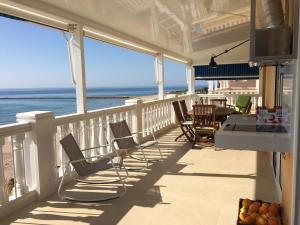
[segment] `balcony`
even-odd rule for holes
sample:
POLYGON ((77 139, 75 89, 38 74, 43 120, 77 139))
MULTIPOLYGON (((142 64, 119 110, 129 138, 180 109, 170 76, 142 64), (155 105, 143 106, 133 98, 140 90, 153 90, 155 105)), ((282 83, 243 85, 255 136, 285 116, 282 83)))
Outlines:
MULTIPOLYGON (((176 123, 170 103, 175 100, 185 99, 190 109, 192 102, 198 101, 201 97, 207 104, 214 95, 184 95, 179 97, 147 102, 133 99, 127 101, 127 105, 80 114, 67 115, 54 118, 50 112, 34 112, 17 115, 19 123, 2 126, 0 130, 3 148, 10 148, 13 159, 13 173, 16 181, 11 195, 7 196, 3 190, 1 194, 2 205, 0 209, 2 215, 9 215, 5 219, 7 224, 21 223, 38 224, 57 224, 59 220, 65 223, 77 221, 86 224, 102 223, 109 224, 130 224, 134 221, 147 224, 161 222, 165 223, 182 224, 187 221, 191 224, 233 224, 237 217, 237 207, 239 198, 263 199, 267 201, 279 201, 276 185, 268 153, 261 152, 239 151, 229 149, 218 151, 213 147, 196 147, 192 149, 190 143, 183 139, 177 142, 173 141, 180 131, 176 127, 176 123), (146 140, 149 136, 149 130, 155 131, 160 138, 160 146, 164 156, 164 160, 150 165, 147 171, 131 172, 126 184, 128 188, 127 194, 119 199, 100 204, 75 204, 60 200, 56 193, 59 181, 66 166, 67 158, 58 142, 64 135, 72 132, 82 147, 88 147, 105 143, 106 139, 112 137, 107 127, 109 121, 117 121, 126 119, 132 130, 143 130, 143 135, 139 138, 146 140), (21 213, 16 213, 16 209, 22 209, 21 213)), ((75 186, 69 185, 72 194, 83 195, 78 190, 97 193, 110 188, 101 186, 89 187, 75 186)), ((148 151, 149 157, 155 157, 156 151, 148 151)), ((1 174, 5 174, 5 167, 1 167, 1 174)), ((109 149, 101 149, 102 153, 109 152, 109 149)), ((129 159, 124 163, 133 164, 129 159)), ((69 177, 74 174, 69 170, 69 177)))
MULTIPOLYGON (((262 152, 238 151, 229 150, 217 151, 212 147, 201 148, 197 147, 191 150, 191 145, 183 140, 174 143, 174 138, 179 134, 179 129, 173 129, 160 137, 160 145, 165 159, 161 162, 152 164, 145 172, 131 172, 126 184, 128 188, 127 194, 119 199, 100 204, 91 204, 93 205, 68 203, 59 199, 56 194, 44 200, 30 204, 20 212, 8 217, 3 224, 56 224, 60 223, 67 224, 71 223, 90 224, 131 224, 135 223, 144 224, 196 224, 219 225, 235 224, 237 217, 237 207, 239 198, 245 197, 270 201, 279 201, 272 169, 267 154, 262 152)), ((86 192, 101 192, 104 188, 96 187, 91 189, 86 188, 86 192)), ((77 187, 72 190, 76 193, 77 187)), ((147 154, 155 154, 151 152, 147 154)))

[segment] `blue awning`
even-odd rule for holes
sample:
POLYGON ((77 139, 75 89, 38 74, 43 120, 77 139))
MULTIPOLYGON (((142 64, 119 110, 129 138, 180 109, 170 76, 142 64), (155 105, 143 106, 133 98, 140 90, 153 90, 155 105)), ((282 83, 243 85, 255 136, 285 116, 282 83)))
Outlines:
POLYGON ((215 68, 209 67, 208 65, 204 65, 194 66, 195 70, 195 79, 198 80, 244 80, 255 79, 259 79, 259 67, 250 67, 247 63, 243 63, 241 64, 223 64, 219 65, 215 68))

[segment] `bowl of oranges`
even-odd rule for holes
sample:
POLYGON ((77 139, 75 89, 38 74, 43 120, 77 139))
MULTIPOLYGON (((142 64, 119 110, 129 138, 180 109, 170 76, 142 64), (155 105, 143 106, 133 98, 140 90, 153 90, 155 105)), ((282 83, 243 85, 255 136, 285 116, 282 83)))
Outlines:
POLYGON ((260 200, 240 199, 239 204, 239 214, 237 224, 238 225, 282 225, 281 209, 280 204, 276 203, 272 203, 264 202, 260 200))

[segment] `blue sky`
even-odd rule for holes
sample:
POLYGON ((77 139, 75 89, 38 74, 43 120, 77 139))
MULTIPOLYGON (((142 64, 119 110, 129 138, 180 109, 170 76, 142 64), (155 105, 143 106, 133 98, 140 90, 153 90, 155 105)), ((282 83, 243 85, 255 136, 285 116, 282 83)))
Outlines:
MULTIPOLYGON (((62 32, 56 30, 25 22, 17 21, 0 17, 0 76, 1 80, 0 84, 0 88, 19 88, 42 87, 72 87, 70 74, 66 41, 63 37, 62 32)), ((104 43, 87 38, 85 38, 85 51, 86 71, 87 87, 106 87, 110 86, 119 87, 155 86, 154 71, 154 57, 104 43)), ((165 86, 186 86, 185 65, 169 60, 165 60, 165 86)))

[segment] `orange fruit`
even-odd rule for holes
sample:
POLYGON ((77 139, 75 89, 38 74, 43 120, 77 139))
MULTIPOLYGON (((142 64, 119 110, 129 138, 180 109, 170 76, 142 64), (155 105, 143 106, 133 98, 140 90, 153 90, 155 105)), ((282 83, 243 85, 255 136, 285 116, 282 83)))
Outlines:
POLYGON ((268 225, 280 225, 280 221, 278 217, 270 217, 268 220, 268 225))
POLYGON ((273 211, 268 211, 267 215, 269 216, 267 217, 276 217, 278 213, 273 211))
POLYGON ((255 220, 250 216, 246 216, 243 222, 245 223, 243 224, 249 224, 249 225, 254 223, 255 220))
POLYGON ((257 213, 251 213, 250 215, 254 221, 255 221, 258 215, 257 213))
POLYGON ((280 204, 276 203, 271 203, 271 205, 269 205, 277 209, 278 212, 280 209, 280 204))
POLYGON ((239 216, 240 220, 243 221, 244 221, 247 216, 247 214, 245 213, 240 213, 239 216))
POLYGON ((273 215, 278 215, 279 211, 279 208, 275 206, 272 206, 272 205, 268 208, 268 212, 272 214, 273 215))
POLYGON ((257 201, 256 200, 253 204, 257 205, 258 207, 258 209, 261 205, 261 203, 257 201))
POLYGON ((260 207, 256 204, 252 203, 249 207, 249 212, 258 212, 259 208, 260 207))
POLYGON ((262 203, 263 208, 264 207, 268 207, 267 208, 271 205, 267 203, 262 203))
POLYGON ((267 220, 263 219, 265 218, 259 217, 256 219, 256 224, 259 225, 267 225, 267 220))
POLYGON ((262 205, 259 209, 259 214, 262 215, 267 213, 268 212, 268 208, 263 206, 262 205))
POLYGON ((249 199, 243 199, 242 204, 244 209, 245 208, 249 208, 249 207, 252 203, 253 202, 249 199))

